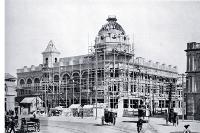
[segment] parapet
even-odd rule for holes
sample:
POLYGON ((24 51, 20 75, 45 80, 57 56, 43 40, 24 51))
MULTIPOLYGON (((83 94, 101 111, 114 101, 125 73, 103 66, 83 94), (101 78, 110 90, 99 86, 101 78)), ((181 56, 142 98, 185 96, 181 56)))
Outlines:
POLYGON ((187 44, 187 50, 185 51, 191 50, 200 49, 200 43, 192 42, 188 43, 187 44))
POLYGON ((154 62, 151 60, 146 60, 142 57, 136 57, 135 62, 136 65, 139 65, 148 67, 162 70, 167 71, 177 72, 177 66, 167 65, 165 63, 161 64, 160 62, 154 62))

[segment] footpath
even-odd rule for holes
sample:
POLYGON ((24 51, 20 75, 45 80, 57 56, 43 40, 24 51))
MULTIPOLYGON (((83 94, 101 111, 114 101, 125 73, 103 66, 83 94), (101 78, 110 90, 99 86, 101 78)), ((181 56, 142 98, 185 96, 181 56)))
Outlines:
POLYGON ((179 120, 179 122, 178 126, 173 126, 173 124, 168 122, 168 125, 166 125, 166 120, 163 118, 157 118, 151 117, 149 123, 152 128, 158 133, 183 133, 184 129, 185 129, 184 126, 185 125, 190 125, 188 129, 191 129, 189 130, 193 133, 200 133, 200 121, 186 120, 179 120))
MULTIPOLYGON (((150 117, 149 119, 149 123, 144 123, 143 126, 143 133, 183 133, 184 129, 184 125, 190 125, 189 128, 192 132, 193 133, 200 133, 200 121, 184 120, 179 120, 179 122, 178 126, 173 126, 173 124, 168 122, 168 125, 166 125, 166 122, 164 118, 160 118, 150 117)), ((99 116, 96 120, 95 117, 83 117, 85 118, 78 117, 74 117, 58 116, 54 116, 52 117, 42 117, 38 118, 41 120, 50 121, 65 121, 82 123, 101 124, 101 119, 99 116)), ((129 129, 136 129, 136 123, 138 119, 137 117, 117 117, 116 122, 116 126, 121 125, 126 126, 124 125, 128 126, 129 129)))

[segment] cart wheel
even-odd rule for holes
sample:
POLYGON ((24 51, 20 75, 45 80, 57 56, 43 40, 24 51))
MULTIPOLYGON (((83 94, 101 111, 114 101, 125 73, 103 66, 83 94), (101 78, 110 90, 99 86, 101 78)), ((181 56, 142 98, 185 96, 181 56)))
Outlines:
POLYGON ((104 125, 104 117, 102 117, 102 125, 104 125))

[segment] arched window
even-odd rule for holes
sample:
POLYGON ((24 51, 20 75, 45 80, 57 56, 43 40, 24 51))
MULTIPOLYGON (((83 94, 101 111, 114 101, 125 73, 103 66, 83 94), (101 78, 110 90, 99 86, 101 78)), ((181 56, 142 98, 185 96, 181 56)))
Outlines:
POLYGON ((70 78, 69 74, 64 74, 62 78, 63 81, 66 81, 66 79, 69 80, 70 78))
POLYGON ((48 58, 45 59, 45 64, 48 64, 48 58))
POLYGON ((24 85, 25 83, 25 82, 22 78, 20 81, 20 85, 24 85))
POLYGON ((34 83, 40 83, 40 82, 39 78, 35 78, 34 83))
POLYGON ((27 80, 27 84, 32 84, 32 80, 30 78, 27 80))
POLYGON ((57 82, 59 82, 59 75, 55 75, 54 77, 54 81, 57 82))

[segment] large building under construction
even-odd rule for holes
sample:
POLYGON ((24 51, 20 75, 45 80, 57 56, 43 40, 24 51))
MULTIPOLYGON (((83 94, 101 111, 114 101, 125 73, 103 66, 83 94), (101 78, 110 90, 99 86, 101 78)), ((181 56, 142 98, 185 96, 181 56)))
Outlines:
MULTIPOLYGON (((107 20, 108 21, 99 31, 96 37, 94 46, 90 46, 88 49, 88 54, 84 55, 60 58, 60 52, 55 47, 54 43, 51 40, 43 53, 42 51, 43 63, 37 66, 25 67, 21 69, 17 69, 17 77, 18 91, 17 102, 20 103, 20 101, 26 97, 33 96, 39 96, 44 102, 44 106, 49 108, 61 105, 66 106, 77 103, 85 104, 106 103, 108 107, 123 110, 130 108, 138 108, 139 105, 148 105, 152 112, 161 109, 168 108, 169 102, 169 93, 168 84, 171 83, 176 85, 178 75, 177 68, 170 65, 162 64, 158 62, 148 61, 141 57, 134 57, 134 44, 129 42, 129 37, 125 32, 123 28, 118 24, 115 16, 109 16, 107 20)), ((181 108, 182 90, 175 89, 172 93, 171 102, 173 107, 177 108, 181 108)))

